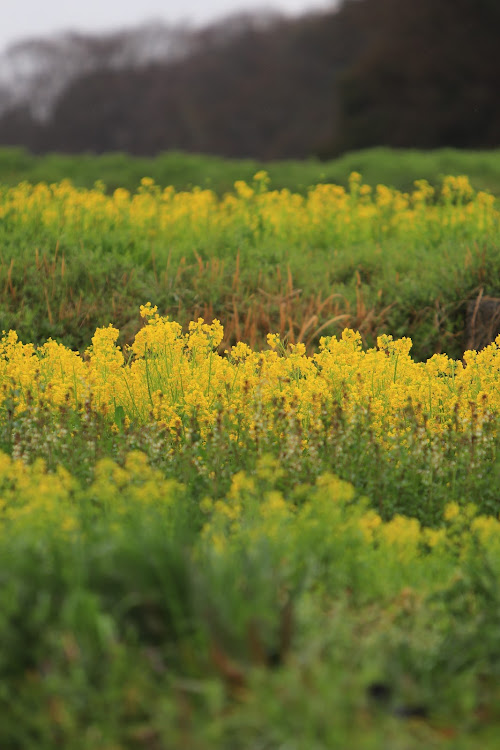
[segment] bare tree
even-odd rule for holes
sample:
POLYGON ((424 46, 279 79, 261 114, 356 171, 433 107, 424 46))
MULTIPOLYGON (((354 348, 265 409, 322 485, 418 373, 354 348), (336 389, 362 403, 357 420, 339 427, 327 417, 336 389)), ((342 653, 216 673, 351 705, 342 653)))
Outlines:
POLYGON ((134 29, 121 31, 112 34, 92 35, 68 33, 45 38, 33 38, 12 45, 0 57, 0 115, 11 108, 26 105, 36 119, 47 120, 58 97, 79 77, 96 71, 143 67, 153 62, 178 59, 188 54, 191 48, 191 32, 185 27, 170 27, 163 24, 152 22, 134 29))

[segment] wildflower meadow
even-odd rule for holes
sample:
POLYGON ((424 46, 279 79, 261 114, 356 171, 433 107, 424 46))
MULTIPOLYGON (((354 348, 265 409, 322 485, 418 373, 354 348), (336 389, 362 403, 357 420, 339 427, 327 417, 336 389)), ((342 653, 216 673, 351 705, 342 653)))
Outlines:
POLYGON ((465 176, 446 176, 438 188, 418 179, 410 191, 366 183, 354 171, 346 187, 318 183, 304 192, 273 188, 266 171, 220 195, 210 189, 177 190, 144 177, 137 190, 76 187, 70 182, 0 185, 0 314, 4 330, 0 342, 0 742, 1 750, 172 750, 317 750, 354 747, 360 750, 498 747, 500 721, 500 334, 478 350, 465 348, 466 301, 500 291, 500 212, 494 195, 473 189, 465 176))

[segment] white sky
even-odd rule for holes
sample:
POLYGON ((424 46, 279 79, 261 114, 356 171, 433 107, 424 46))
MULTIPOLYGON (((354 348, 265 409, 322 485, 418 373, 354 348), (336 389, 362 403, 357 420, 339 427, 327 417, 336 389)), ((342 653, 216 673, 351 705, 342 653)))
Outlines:
POLYGON ((238 11, 271 8, 290 14, 296 14, 310 10, 321 9, 337 5, 339 0, 163 0, 68 0, 0 0, 0 53, 7 46, 24 38, 66 31, 96 32, 116 30, 125 27, 137 25, 151 20, 160 19, 168 23, 188 23, 192 25, 199 25, 238 11))

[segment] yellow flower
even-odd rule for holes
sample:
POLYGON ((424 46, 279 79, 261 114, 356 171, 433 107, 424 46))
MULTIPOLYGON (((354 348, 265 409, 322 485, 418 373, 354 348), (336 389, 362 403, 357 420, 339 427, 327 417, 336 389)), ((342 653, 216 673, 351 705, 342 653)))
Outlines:
POLYGON ((444 513, 444 519, 447 521, 451 521, 459 517, 460 513, 460 508, 457 502, 450 502, 445 506, 444 513))

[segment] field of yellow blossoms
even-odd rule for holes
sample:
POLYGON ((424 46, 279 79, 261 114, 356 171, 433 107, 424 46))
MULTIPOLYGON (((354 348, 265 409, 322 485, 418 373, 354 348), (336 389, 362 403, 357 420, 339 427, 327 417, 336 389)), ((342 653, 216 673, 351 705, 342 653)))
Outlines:
POLYGON ((25 183, 1 190, 0 218, 14 228, 19 224, 50 236, 65 234, 81 238, 95 233, 126 232, 131 242, 161 238, 164 242, 207 242, 246 233, 259 238, 271 235, 293 242, 298 238, 303 243, 316 242, 321 238, 347 245, 395 234, 409 240, 429 234, 464 233, 469 235, 495 229, 499 218, 494 196, 482 191, 474 192, 466 177, 446 177, 439 192, 424 180, 417 181, 412 192, 403 192, 381 185, 374 187, 363 183, 360 173, 351 173, 347 191, 343 186, 322 184, 311 187, 305 196, 286 189, 270 190, 268 174, 263 171, 256 174, 251 185, 237 180, 233 191, 220 198, 212 190, 195 188, 191 191, 176 192, 172 187, 161 188, 149 178, 143 178, 136 194, 120 188, 108 196, 103 185, 98 183, 92 190, 74 187, 68 180, 54 185, 25 183))
MULTIPOLYGON (((251 185, 237 181, 234 192, 219 198, 209 189, 178 193, 144 179, 138 192, 75 189, 70 183, 0 188, 2 314, 8 322, 0 341, 0 638, 0 748, 11 750, 99 750, 309 748, 496 748, 500 722, 500 335, 479 350, 421 356, 435 339, 417 332, 419 356, 413 356, 411 333, 388 332, 381 310, 404 305, 403 294, 459 283, 461 262, 494 280, 499 268, 498 213, 493 196, 473 192, 465 177, 446 177, 439 192, 421 180, 410 195, 380 185, 372 190, 354 173, 347 188, 319 184, 303 195, 269 189, 267 173, 258 173, 251 185), (337 280, 328 306, 311 285, 316 308, 288 285, 287 298, 277 296, 275 318, 249 305, 246 326, 235 296, 240 277, 231 263, 249 264, 266 294, 267 255, 309 285, 320 266, 351 267, 357 308, 349 308, 349 282, 337 280), (233 297, 218 297, 222 314, 186 319, 223 271, 226 260, 233 297), (168 306, 158 289, 181 295, 189 268, 196 278, 197 304, 168 306), (106 282, 114 278, 116 287, 99 287, 99 268, 106 282), (84 342, 93 315, 102 318, 84 342), (403 279, 390 276, 391 262, 403 279), (247 341, 236 333, 254 331, 247 341), (309 318, 298 316, 303 302, 309 318)), ((455 319, 446 329, 442 297, 431 318, 408 313, 407 318, 438 329, 442 342, 459 340, 455 319)))
POLYGON ((277 408, 295 416, 303 431, 304 445, 309 431, 315 431, 322 414, 337 405, 349 420, 360 410, 369 415, 371 428, 383 439, 395 432, 405 432, 408 408, 417 414, 419 420, 437 433, 483 427, 483 423, 496 419, 500 411, 500 336, 480 352, 466 351, 461 362, 438 353, 424 363, 415 363, 410 356, 411 340, 405 338, 394 341, 391 335, 379 336, 376 348, 363 350, 360 333, 346 329, 340 337, 322 337, 317 353, 307 357, 303 343, 285 347, 277 334, 268 334, 268 350, 254 352, 242 341, 220 355, 217 351, 223 337, 223 328, 217 319, 208 325, 201 319, 190 323, 186 334, 178 323, 161 316, 149 302, 140 309, 147 322, 124 352, 116 343, 120 332, 111 325, 97 330, 83 356, 52 340, 39 347, 21 343, 13 330, 0 339, 0 386, 3 400, 12 398, 17 412, 34 403, 56 409, 66 404, 79 412, 88 407, 111 417, 119 410, 127 424, 153 419, 180 436, 194 418, 204 439, 222 416, 227 420, 229 440, 238 442, 239 432, 252 433, 260 420, 271 420, 277 408))
POLYGON ((223 349, 242 341, 254 349, 264 349, 267 333, 277 332, 290 343, 304 343, 309 354, 317 348, 321 335, 340 335, 346 327, 360 332, 366 345, 374 346, 378 335, 411 336, 414 357, 423 362, 438 350, 459 359, 467 343, 464 331, 465 303, 479 295, 497 294, 499 279, 498 249, 500 234, 499 211, 493 195, 473 190, 466 177, 445 177, 440 188, 418 180, 412 191, 405 192, 381 185, 366 185, 358 173, 352 173, 346 186, 318 184, 300 192, 272 189, 266 172, 258 172, 251 183, 236 181, 233 191, 220 196, 208 188, 177 192, 171 187, 162 188, 146 177, 135 193, 119 188, 109 195, 100 183, 92 189, 76 188, 70 182, 0 187, 0 330, 15 329, 23 341, 42 345, 50 336, 81 351, 88 346, 95 329, 110 322, 122 331, 121 344, 130 343, 140 326, 139 307, 149 299, 186 329, 190 321, 220 319, 224 327, 223 349))

